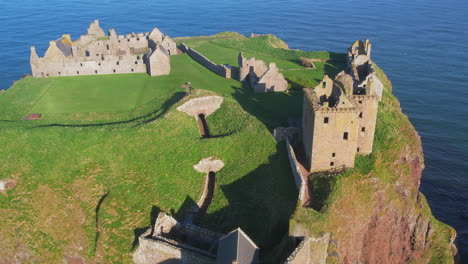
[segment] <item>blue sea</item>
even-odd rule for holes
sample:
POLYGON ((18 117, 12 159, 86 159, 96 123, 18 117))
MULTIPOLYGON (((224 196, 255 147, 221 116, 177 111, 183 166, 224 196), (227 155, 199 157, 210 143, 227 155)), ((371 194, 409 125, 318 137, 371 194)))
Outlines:
POLYGON ((29 0, 18 1, 0 0, 0 89, 7 89, 16 80, 29 72, 29 46, 35 45, 40 56, 45 52, 49 40, 57 39, 66 32, 76 38, 85 33, 88 26, 93 20, 99 19, 102 29, 116 28, 117 33, 146 32, 155 27, 172 37, 214 34, 223 31, 236 31, 246 35, 252 33, 272 33, 283 39, 294 49, 343 52, 357 39, 369 38, 373 42, 372 59, 383 68, 393 83, 394 93, 399 99, 403 110, 421 135, 424 150, 426 167, 421 180, 421 190, 426 196, 436 218, 455 227, 458 233, 457 243, 462 256, 462 261, 468 262, 468 69, 468 0, 415 0, 411 1, 395 0, 337 0, 333 1, 277 0, 199 1, 176 0, 169 1, 131 0, 114 1, 108 0, 49 0, 45 1, 29 0))

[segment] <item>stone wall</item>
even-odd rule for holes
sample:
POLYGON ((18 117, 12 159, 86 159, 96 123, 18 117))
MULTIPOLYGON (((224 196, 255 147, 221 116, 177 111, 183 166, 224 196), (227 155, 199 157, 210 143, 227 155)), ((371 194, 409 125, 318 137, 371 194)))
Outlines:
POLYGON ((139 237, 139 246, 133 255, 133 261, 137 264, 155 263, 176 264, 216 264, 216 256, 208 253, 208 252, 168 239, 162 237, 152 238, 150 235, 151 230, 149 230, 139 237))
POLYGON ((308 237, 305 237, 302 241, 289 257, 287 259, 284 264, 306 264, 310 263, 310 241, 308 237))
POLYGON ((181 50, 186 53, 193 59, 211 71, 225 78, 231 78, 232 74, 232 69, 224 65, 219 65, 213 62, 204 56, 202 54, 191 48, 188 48, 183 42, 180 47, 180 51, 181 50))
POLYGON ((154 29, 151 36, 149 33, 133 33, 125 35, 117 35, 114 29, 109 30, 109 35, 105 35, 100 26, 97 20, 90 25, 87 35, 82 35, 79 39, 72 41, 70 35, 65 34, 60 39, 49 42, 49 47, 42 58, 38 56, 34 47, 31 47, 30 63, 33 77, 64 76, 70 76, 104 74, 133 73, 139 73, 146 72, 152 75, 167 75, 170 71, 170 51, 176 53, 175 43, 167 36, 165 36, 156 29, 154 29), (152 38, 159 39, 152 34, 156 31, 160 33, 161 41, 156 41, 152 38))
POLYGON ((325 264, 328 256, 328 247, 330 239, 330 234, 326 232, 322 237, 316 238, 307 236, 303 238, 303 240, 294 251, 288 258, 284 264, 325 264))
POLYGON ((286 144, 289 161, 296 185, 299 191, 299 198, 298 198, 301 202, 302 205, 308 204, 310 201, 310 190, 309 186, 308 175, 306 174, 301 170, 301 166, 297 159, 293 148, 290 142, 288 137, 286 137, 286 141, 285 139, 286 144))
POLYGON ((239 81, 244 82, 249 82, 255 93, 260 93, 272 91, 286 91, 288 87, 288 83, 284 77, 279 71, 275 63, 270 63, 268 69, 264 62, 260 60, 256 60, 255 58, 247 59, 244 57, 242 52, 238 55, 239 68, 239 81))
POLYGON ((354 101, 356 106, 358 110, 358 123, 359 121, 358 129, 357 150, 357 154, 366 155, 372 153, 373 144, 375 132, 377 116, 378 108, 378 96, 353 95, 349 97, 354 101))

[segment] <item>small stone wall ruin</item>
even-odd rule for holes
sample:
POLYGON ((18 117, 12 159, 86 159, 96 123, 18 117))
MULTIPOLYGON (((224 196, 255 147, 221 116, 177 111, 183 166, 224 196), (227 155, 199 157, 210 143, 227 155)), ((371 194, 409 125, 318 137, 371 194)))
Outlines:
POLYGON ((225 78, 231 78, 232 76, 232 70, 231 68, 224 65, 219 65, 213 62, 197 51, 193 49, 188 47, 186 44, 182 43, 179 48, 180 48, 180 50, 186 53, 194 60, 211 71, 225 78))
POLYGON ((205 96, 203 97, 195 98, 188 101, 183 104, 176 109, 189 115, 194 117, 197 121, 200 133, 203 138, 208 138, 211 136, 209 130, 208 124, 206 118, 206 117, 210 115, 218 109, 221 105, 223 101, 223 98, 219 96, 205 96))
POLYGON ((280 73, 278 68, 275 63, 271 62, 268 68, 266 67, 264 62, 260 60, 256 60, 255 58, 247 59, 244 57, 242 52, 238 55, 239 68, 239 81, 244 82, 248 82, 254 90, 255 93, 262 93, 272 91, 286 91, 288 87, 288 83, 282 74, 280 73))
POLYGON ((160 213, 156 221, 153 233, 150 227, 144 234, 139 237, 139 246, 133 255, 134 262, 138 264, 149 263, 173 263, 182 264, 215 263, 218 240, 222 237, 222 234, 217 233, 191 225, 183 225, 170 216, 164 213, 160 213))
POLYGON ((328 256, 328 247, 330 239, 330 235, 331 234, 327 233, 321 237, 317 238, 307 236, 303 238, 302 242, 298 246, 288 258, 285 262, 285 264, 325 264, 328 256))
POLYGON ((299 196, 298 198, 303 206, 308 207, 310 204, 310 197, 311 197, 308 178, 308 173, 297 160, 296 155, 288 137, 286 137, 285 144, 286 142, 287 151, 290 164, 296 185, 299 191, 299 196))

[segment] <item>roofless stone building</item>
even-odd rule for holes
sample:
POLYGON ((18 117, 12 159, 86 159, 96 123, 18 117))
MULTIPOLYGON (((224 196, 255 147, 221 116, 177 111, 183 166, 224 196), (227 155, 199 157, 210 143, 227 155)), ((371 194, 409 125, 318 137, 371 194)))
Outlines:
POLYGON ((303 115, 302 127, 303 131, 303 143, 310 172, 345 167, 354 167, 355 155, 366 155, 372 152, 373 143, 377 118, 378 103, 382 95, 383 85, 377 77, 371 63, 370 58, 371 43, 367 39, 365 42, 357 41, 348 49, 348 68, 345 72, 341 72, 334 80, 325 75, 323 80, 314 89, 306 88, 304 92, 303 115))
POLYGON ((89 27, 86 35, 82 35, 79 39, 73 41, 70 35, 65 34, 60 39, 49 42, 49 47, 42 58, 37 55, 35 47, 31 47, 31 52, 30 63, 33 77, 64 76, 91 75, 100 74, 129 73, 138 73, 147 72, 150 76, 161 75, 168 75, 170 72, 170 55, 176 54, 177 50, 175 42, 168 36, 163 34, 155 27, 150 33, 133 33, 125 35, 117 35, 115 29, 110 29, 107 36, 99 25, 99 21, 95 20, 89 27))

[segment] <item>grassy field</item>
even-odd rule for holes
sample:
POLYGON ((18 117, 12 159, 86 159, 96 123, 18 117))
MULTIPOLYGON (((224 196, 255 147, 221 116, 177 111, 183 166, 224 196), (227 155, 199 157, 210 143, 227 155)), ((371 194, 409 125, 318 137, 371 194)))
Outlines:
POLYGON ((271 35, 267 35, 256 38, 247 38, 241 35, 227 32, 209 37, 181 38, 175 40, 179 43, 184 43, 196 50, 217 64, 228 64, 236 68, 239 68, 238 57, 239 53, 243 52, 244 56, 249 59, 253 57, 264 61, 268 67, 269 62, 275 62, 283 75, 291 85, 290 88, 294 90, 298 90, 304 87, 313 87, 319 83, 323 78, 324 72, 333 77, 345 68, 345 59, 344 54, 321 51, 316 51, 310 52, 295 50, 291 50, 280 48, 275 48, 273 46, 288 47, 283 41, 271 35), (301 65, 299 60, 301 56, 309 58, 329 60, 325 62, 315 62, 316 69, 308 69, 301 65))
POLYGON ((202 224, 218 232, 226 232, 241 226, 266 252, 286 234, 288 221, 296 206, 297 193, 289 167, 284 145, 276 143, 270 131, 274 126, 287 124, 287 116, 300 116, 302 101, 302 93, 280 93, 254 94, 251 89, 234 80, 228 80, 216 75, 184 55, 172 56, 173 70, 171 75, 163 77, 149 77, 140 74, 51 78, 24 78, 0 96, 0 179, 15 179, 19 184, 5 195, 0 195, 1 260, 11 259, 22 253, 25 261, 60 262, 64 256, 82 256, 87 260, 108 263, 129 263, 138 236, 161 209, 176 216, 182 216, 184 206, 199 199, 205 177, 191 167, 204 157, 218 156, 227 164, 218 174, 214 199, 202 224), (214 139, 202 140, 192 117, 175 110, 187 97, 180 86, 189 80, 194 88, 190 97, 215 92, 226 99, 217 112, 207 118, 214 139), (143 87, 135 87, 148 97, 123 98, 127 107, 139 104, 136 108, 111 112, 77 112, 81 103, 90 111, 120 107, 109 103, 102 96, 111 92, 109 83, 93 97, 79 93, 64 93, 70 87, 98 87, 105 80, 121 84, 120 90, 133 79, 143 87), (39 109, 43 114, 43 119, 36 121, 20 121, 22 117, 39 109), (74 101, 74 106, 60 101, 74 101), (94 100, 94 104, 82 101, 94 100))

